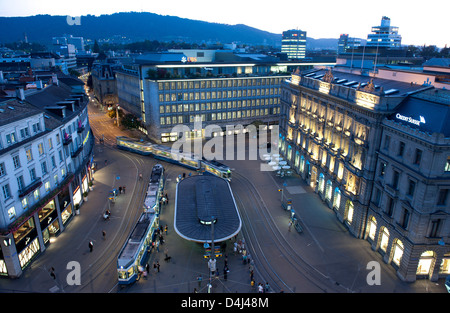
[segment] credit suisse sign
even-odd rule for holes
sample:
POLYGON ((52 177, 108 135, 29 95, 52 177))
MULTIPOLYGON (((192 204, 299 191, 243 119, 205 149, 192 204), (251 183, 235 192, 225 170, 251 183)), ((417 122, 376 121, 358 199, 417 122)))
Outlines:
POLYGON ((397 119, 410 123, 415 125, 420 126, 421 123, 424 124, 426 123, 425 118, 422 116, 419 117, 419 120, 415 119, 414 118, 402 115, 399 113, 397 113, 396 116, 397 119))

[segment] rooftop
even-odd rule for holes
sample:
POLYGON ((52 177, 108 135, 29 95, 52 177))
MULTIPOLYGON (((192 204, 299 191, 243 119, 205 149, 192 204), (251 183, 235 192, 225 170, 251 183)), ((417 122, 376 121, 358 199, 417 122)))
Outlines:
POLYGON ((177 233, 182 237, 188 240, 203 243, 212 241, 212 224, 214 224, 214 242, 220 242, 233 237, 241 230, 241 221, 229 183, 224 179, 210 175, 189 176, 178 183, 175 204, 175 220, 174 227, 177 233))

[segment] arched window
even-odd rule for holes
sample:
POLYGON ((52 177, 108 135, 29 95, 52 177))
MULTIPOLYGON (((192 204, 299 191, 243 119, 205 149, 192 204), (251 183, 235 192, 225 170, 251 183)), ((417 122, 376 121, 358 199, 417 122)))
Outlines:
POLYGON ((298 168, 299 164, 300 156, 298 151, 296 151, 294 165, 295 168, 298 168))
POLYGON ((319 178, 319 192, 323 193, 324 189, 324 184, 325 186, 324 179, 324 174, 322 173, 320 173, 319 178))
POLYGON ((338 187, 336 187, 334 192, 334 196, 333 207, 337 208, 338 210, 340 206, 341 197, 341 193, 338 187))
POLYGON ((375 217, 372 216, 370 220, 368 225, 369 229, 369 238, 373 240, 375 239, 376 230, 377 226, 377 222, 375 218, 375 217))
POLYGON ((346 206, 346 219, 351 225, 353 218, 354 210, 354 206, 352 201, 348 200, 347 199, 346 206))
POLYGON ((327 200, 331 200, 332 194, 332 183, 329 179, 326 184, 326 191, 325 196, 327 200))
POLYGON ((300 171, 303 172, 304 172, 305 164, 305 159, 303 155, 301 155, 300 167, 300 171))
POLYGON ((384 253, 385 251, 386 253, 389 240, 389 231, 386 227, 382 227, 381 229, 381 233, 380 248, 384 253))
POLYGON ((443 258, 442 261, 440 268, 440 274, 450 274, 450 253, 446 253, 443 258))
POLYGON ((422 254, 419 261, 416 273, 418 275, 428 275, 434 266, 435 254, 433 251, 426 251, 422 253, 422 254))
POLYGON ((404 246, 401 240, 397 239, 394 241, 393 248, 393 257, 392 261, 398 266, 400 266, 400 264, 403 254, 404 250, 404 246))

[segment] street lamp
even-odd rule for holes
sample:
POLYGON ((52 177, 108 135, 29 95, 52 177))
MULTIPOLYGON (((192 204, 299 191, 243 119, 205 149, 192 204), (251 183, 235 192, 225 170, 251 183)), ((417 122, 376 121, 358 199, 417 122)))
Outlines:
POLYGON ((119 119, 119 111, 120 107, 118 104, 116 107, 116 119, 118 128, 120 126, 119 119))

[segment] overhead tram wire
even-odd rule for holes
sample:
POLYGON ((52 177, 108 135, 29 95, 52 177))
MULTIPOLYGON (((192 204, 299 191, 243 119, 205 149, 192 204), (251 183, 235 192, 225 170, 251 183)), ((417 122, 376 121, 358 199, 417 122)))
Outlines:
MULTIPOLYGON (((286 240, 282 240, 283 236, 277 228, 273 219, 270 214, 259 193, 252 183, 244 176, 238 173, 234 173, 235 177, 240 181, 249 186, 250 193, 254 198, 253 203, 258 204, 259 212, 266 220, 267 226, 263 226, 267 229, 267 231, 273 234, 272 239, 277 241, 276 246, 285 257, 285 258, 292 266, 295 271, 299 273, 321 290, 325 292, 333 291, 337 292, 336 287, 342 288, 347 292, 351 291, 349 289, 332 281, 332 279, 319 271, 305 260, 286 240)), ((262 248, 260 252, 264 255, 262 248)))

